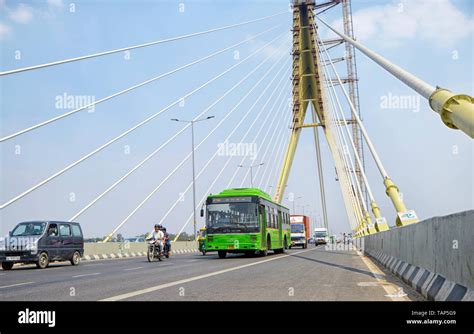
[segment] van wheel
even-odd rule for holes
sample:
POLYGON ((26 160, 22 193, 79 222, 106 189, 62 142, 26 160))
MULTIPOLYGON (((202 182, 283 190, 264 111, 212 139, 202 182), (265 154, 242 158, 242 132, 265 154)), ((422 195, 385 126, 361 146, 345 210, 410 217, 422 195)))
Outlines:
POLYGON ((40 254, 39 257, 38 261, 36 263, 37 268, 41 269, 45 269, 49 264, 49 257, 47 253, 44 252, 40 254))
POLYGON ((81 257, 79 252, 77 251, 75 251, 70 261, 72 265, 78 265, 80 263, 81 257))
POLYGON ((218 251, 218 254, 219 258, 223 259, 224 258, 226 257, 227 252, 225 251, 218 251))
POLYGON ((5 270, 11 270, 13 268, 14 264, 13 262, 2 262, 1 265, 4 271, 5 270))

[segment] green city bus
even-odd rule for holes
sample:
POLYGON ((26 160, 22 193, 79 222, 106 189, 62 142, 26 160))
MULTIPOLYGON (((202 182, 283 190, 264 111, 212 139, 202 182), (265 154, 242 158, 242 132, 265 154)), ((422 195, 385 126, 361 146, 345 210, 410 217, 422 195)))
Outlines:
MULTIPOLYGON (((291 240, 290 218, 288 209, 272 200, 268 194, 257 188, 237 188, 235 189, 227 189, 218 194, 208 196, 206 203, 206 251, 217 251, 220 258, 225 258, 228 253, 243 253, 249 255, 258 254, 266 257, 268 251, 272 250, 276 253, 283 253, 288 247, 291 240)), ((204 215, 203 209, 200 215, 204 215)))

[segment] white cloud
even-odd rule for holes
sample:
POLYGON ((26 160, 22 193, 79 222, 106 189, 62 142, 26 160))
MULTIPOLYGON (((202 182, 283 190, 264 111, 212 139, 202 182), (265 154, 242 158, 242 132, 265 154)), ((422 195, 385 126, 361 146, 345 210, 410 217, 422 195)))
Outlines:
MULTIPOLYGON (((474 33, 474 21, 453 5, 452 0, 398 0, 386 5, 378 5, 362 9, 354 12, 353 17, 354 32, 357 39, 361 41, 373 40, 384 46, 399 46, 404 40, 419 39, 430 42, 439 47, 450 47, 474 33)), ((331 23, 337 30, 342 31, 342 18, 331 23)))
POLYGON ((26 24, 26 23, 30 22, 33 17, 33 8, 29 6, 22 3, 20 3, 16 8, 10 11, 9 18, 14 21, 18 23, 26 24))
POLYGON ((0 40, 4 39, 6 37, 10 34, 11 30, 10 27, 2 23, 0 23, 0 40))
POLYGON ((47 2, 49 7, 52 8, 58 9, 62 9, 64 6, 64 4, 62 0, 48 0, 47 2))

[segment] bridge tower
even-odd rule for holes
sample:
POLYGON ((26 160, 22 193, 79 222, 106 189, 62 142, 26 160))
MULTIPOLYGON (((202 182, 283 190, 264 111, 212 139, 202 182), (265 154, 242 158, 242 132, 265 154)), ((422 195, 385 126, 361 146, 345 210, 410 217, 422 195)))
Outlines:
MULTIPOLYGON (((316 24, 314 15, 316 11, 322 12, 342 2, 344 26, 352 37, 352 25, 350 5, 349 0, 336 0, 317 4, 311 0, 294 0, 292 4, 293 12, 293 71, 292 75, 293 91, 293 116, 291 128, 292 130, 290 139, 283 162, 274 197, 276 201, 281 202, 284 196, 285 189, 295 154, 300 134, 303 128, 313 128, 317 160, 324 225, 328 228, 328 223, 320 148, 318 128, 322 129, 333 155, 337 154, 334 150, 333 141, 325 123, 325 103, 323 86, 322 65, 319 52, 316 24), (304 122, 309 107, 311 111, 312 123, 306 124, 304 122)), ((355 65, 354 48, 346 42, 346 57, 339 59, 347 61, 348 78, 343 81, 349 84, 350 97, 358 108, 357 70, 355 65)), ((354 120, 348 120, 353 126, 353 136, 360 156, 362 156, 362 144, 360 130, 354 120)), ((330 45, 338 45, 343 43, 343 39, 328 41, 330 45)), ((362 213, 357 219, 356 225, 365 219, 362 213)), ((360 169, 356 168, 353 172, 360 179, 360 169)), ((342 183, 350 183, 347 179, 341 181, 341 187, 345 187, 342 183)), ((354 191, 346 189, 346 196, 354 191)), ((358 199, 346 199, 353 202, 358 199)), ((367 200, 363 197, 358 200, 367 200)))

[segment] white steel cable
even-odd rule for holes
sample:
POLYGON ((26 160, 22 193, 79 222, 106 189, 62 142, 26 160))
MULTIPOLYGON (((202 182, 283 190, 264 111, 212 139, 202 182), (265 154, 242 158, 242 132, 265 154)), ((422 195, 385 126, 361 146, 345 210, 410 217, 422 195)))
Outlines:
MULTIPOLYGON (((115 234, 145 203, 160 189, 162 185, 168 181, 171 177, 190 157, 192 153, 189 153, 167 177, 161 181, 159 185, 140 202, 140 203, 110 234, 111 235, 115 234)), ((272 66, 261 78, 252 88, 238 104, 227 114, 225 118, 221 120, 219 124, 195 147, 195 150, 212 134, 235 109, 247 98, 250 94, 263 80, 279 62, 283 57, 283 55, 279 60, 272 65, 272 66)), ((243 121, 250 113, 253 108, 248 110, 245 116, 241 120, 228 137, 229 138, 233 134, 243 121)), ((260 99, 262 95, 258 98, 260 99)), ((268 56, 271 57, 272 55, 268 56)), ((268 88, 269 86, 265 87, 268 88)))
MULTIPOLYGON (((270 184, 270 180, 272 179, 272 175, 276 175, 275 174, 281 166, 280 162, 284 153, 285 152, 281 149, 285 147, 284 144, 287 143, 288 135, 285 131, 281 132, 283 133, 282 138, 279 144, 275 154, 275 158, 269 173, 268 172, 267 180, 265 184, 265 188, 263 189, 268 189, 268 188, 270 184)), ((263 180, 263 175, 262 177, 262 182, 263 180)), ((262 185, 263 187, 263 182, 262 185)))
MULTIPOLYGON (((341 151, 338 144, 334 140, 334 138, 331 138, 332 142, 330 145, 332 148, 333 156, 341 187, 342 194, 346 204, 346 209, 350 220, 352 216, 354 220, 351 225, 353 229, 359 224, 362 219, 362 211, 360 207, 360 203, 356 200, 354 192, 354 188, 351 183, 352 182, 348 173, 347 168, 343 162, 342 155, 341 151), (351 211, 349 211, 349 207, 353 207, 351 211)), ((328 131, 332 131, 332 121, 327 112, 326 117, 329 121, 327 123, 328 131)))
MULTIPOLYGON (((330 81, 329 81, 332 91, 332 95, 330 91, 330 93, 334 98, 338 106, 339 112, 335 107, 335 113, 336 119, 340 124, 342 119, 344 126, 347 133, 347 138, 348 136, 358 165, 366 188, 371 202, 376 201, 372 192, 371 187, 366 176, 361 160, 356 148, 349 129, 347 121, 344 115, 342 106, 335 90, 334 84, 330 81)), ((328 76, 327 70, 324 69, 326 76, 328 76)), ((347 140, 346 143, 347 145, 347 140)))
MULTIPOLYGON (((244 187, 244 184, 247 179, 249 172, 250 174, 250 170, 248 167, 241 182, 239 187, 242 188, 244 187)), ((281 135, 281 131, 277 131, 279 130, 279 125, 281 122, 279 121, 274 129, 275 129, 274 133, 280 133, 281 135)), ((253 179, 256 180, 257 178, 258 173, 257 173, 260 168, 258 168, 256 173, 254 174, 253 179)), ((264 154, 261 161, 264 162, 265 160, 265 156, 264 154)), ((272 142, 272 140, 270 139, 268 145, 269 147, 272 142)), ((268 163, 265 163, 265 169, 268 165, 268 163)), ((285 100, 285 98, 283 98, 282 101, 283 103, 285 100)), ((257 159, 258 158, 254 159, 257 160, 257 159)), ((242 165, 242 164, 243 163, 239 164, 242 165)), ((241 168, 239 167, 238 167, 236 168, 241 168)), ((280 105, 279 108, 281 105, 280 103, 280 105)))
POLYGON ((111 54, 145 47, 164 43, 174 41, 205 34, 241 26, 252 23, 264 20, 271 18, 287 13, 286 11, 271 15, 260 18, 239 23, 211 29, 204 31, 188 34, 170 38, 155 41, 136 45, 112 50, 66 59, 58 61, 16 69, 0 72, 0 76, 2 76, 48 67, 83 60, 91 58, 98 57, 111 54))
MULTIPOLYGON (((285 104, 283 104, 283 114, 281 118, 282 122, 282 126, 280 132, 279 130, 279 135, 274 141, 274 145, 271 152, 269 157, 272 157, 276 146, 282 140, 284 140, 285 135, 286 135, 288 123, 286 122, 287 118, 285 112, 286 111, 290 111, 290 115, 289 116, 291 121, 292 114, 292 110, 285 104)), ((270 168, 270 171, 272 171, 274 167, 269 162, 265 167, 263 171, 263 173, 259 183, 259 187, 263 186, 263 181, 265 178, 268 169, 270 168)), ((270 142, 266 149, 262 158, 262 160, 264 160, 268 151, 271 142, 273 142, 273 134, 270 140, 270 141, 270 142)), ((255 175, 255 180, 259 174, 258 175, 259 169, 255 175)), ((275 134, 278 131, 274 131, 275 134)), ((267 189, 266 187, 265 190, 267 189)))
MULTIPOLYGON (((355 118, 365 139, 374 160, 381 174, 384 179, 388 177, 388 175, 384 167, 366 130, 364 125, 361 120, 349 96, 346 91, 337 71, 336 70, 334 64, 330 63, 331 67, 343 92, 352 112, 352 116, 355 118)), ((328 53, 323 44, 324 51, 329 59, 330 57, 328 53)))
MULTIPOLYGON (((269 175, 272 173, 275 167, 275 160, 280 152, 277 148, 281 146, 283 141, 285 140, 286 134, 287 123, 285 122, 286 118, 285 113, 281 120, 283 120, 280 131, 274 131, 279 134, 274 140, 270 140, 273 144, 271 151, 269 151, 269 156, 267 160, 269 160, 264 169, 263 168, 263 173, 258 184, 259 188, 263 187, 265 178, 268 180, 267 173, 267 171, 270 171, 269 175)), ((290 109, 284 106, 284 111, 290 109)), ((258 174, 257 172, 254 178, 257 178, 258 174)), ((264 187, 265 191, 267 190, 267 187, 264 187)))
MULTIPOLYGON (((275 146, 275 143, 273 139, 278 132, 279 131, 272 131, 269 141, 262 156, 261 161, 265 161, 268 151, 271 146, 273 142, 275 146)), ((285 101, 287 99, 283 99, 280 103, 278 109, 282 108, 283 105, 283 113, 285 109, 285 107, 284 109, 285 101)), ((244 177, 240 186, 242 187, 243 184, 249 172, 248 170, 244 177)), ((280 117, 276 127, 277 129, 279 125, 284 118, 285 117, 280 117)), ((255 180, 259 174, 260 170, 260 167, 256 172, 254 176, 255 180)), ((266 137, 269 133, 271 129, 270 127, 269 127, 265 136, 266 137)), ((267 163, 264 169, 264 170, 269 167, 267 163)), ((281 131, 280 134, 281 136, 281 131)))
MULTIPOLYGON (((216 177, 214 177, 213 181, 199 201, 195 209, 199 208, 207 198, 207 195, 211 190, 226 168, 228 164, 232 161, 233 156, 229 156, 225 164, 221 169, 221 170, 216 177)), ((176 241, 179 237, 183 230, 184 230, 191 220, 193 216, 193 212, 191 212, 188 218, 185 222, 185 223, 181 228, 178 233, 175 237, 174 241, 176 241)), ((258 136, 261 131, 265 126, 266 125, 266 121, 271 113, 268 112, 264 122, 263 121, 258 132, 254 138, 252 142, 253 143, 255 143, 258 136)), ((248 130, 240 142, 244 141, 249 132, 248 130)), ((226 188, 229 188, 229 183, 226 188)), ((271 110, 273 110, 274 104, 271 110)), ((282 91, 284 90, 283 88, 282 91)), ((263 107, 262 110, 264 109, 263 107)), ((261 114, 260 112, 259 115, 261 114)))
POLYGON ((339 142, 339 145, 342 149, 342 156, 346 166, 349 170, 349 174, 352 183, 356 185, 356 189, 358 193, 357 199, 361 201, 362 206, 364 215, 368 213, 366 204, 363 199, 363 195, 360 184, 359 179, 354 175, 355 168, 352 157, 349 153, 347 141, 345 135, 340 128, 340 126, 337 122, 337 116, 335 115, 335 111, 336 107, 331 92, 329 92, 331 108, 333 113, 336 117, 336 120, 332 120, 334 128, 335 128, 336 136, 339 142))
POLYGON ((47 120, 39 123, 6 136, 0 139, 0 143, 11 139, 23 134, 39 128, 57 121, 77 113, 124 94, 151 83, 180 71, 209 59, 254 39, 261 35, 273 30, 279 26, 275 26, 256 35, 250 37, 240 42, 220 50, 201 58, 154 77, 152 78, 112 94, 98 100, 75 109, 47 120))
MULTIPOLYGON (((261 162, 264 162, 267 155, 267 153, 268 149, 273 141, 273 136, 274 138, 275 133, 280 133, 282 132, 277 131, 281 122, 281 118, 275 127, 275 131, 273 131, 264 153, 262 157, 261 162)), ((250 171, 248 168, 245 174, 245 175, 242 180, 239 187, 242 188, 245 182, 250 171)), ((279 105, 277 110, 281 109, 282 103, 284 106, 285 100, 286 99, 282 99, 279 105)), ((260 168, 258 168, 253 177, 255 181, 257 178, 258 173, 260 170, 260 168)), ((238 165, 242 165, 243 163, 246 159, 246 157, 244 157, 243 161, 238 165)), ((267 130, 267 135, 271 128, 270 126, 267 130)), ((267 168, 268 164, 266 164, 264 168, 267 168)), ((273 124, 274 119, 271 123, 273 124)), ((264 139, 265 140, 266 138, 266 134, 264 139)))
MULTIPOLYGON (((349 147, 344 133, 341 129, 342 124, 341 123, 336 112, 337 106, 339 107, 342 113, 342 108, 336 95, 335 98, 338 103, 338 105, 334 102, 333 95, 336 94, 334 86, 331 81, 328 82, 331 84, 332 92, 329 88, 329 93, 331 108, 333 114, 336 118, 332 120, 335 131, 340 144, 342 148, 343 159, 345 159, 346 166, 348 167, 351 172, 350 174, 351 180, 355 180, 355 184, 357 188, 358 194, 358 199, 361 200, 362 207, 364 211, 364 216, 368 213, 366 204, 363 198, 363 194, 361 188, 359 179, 354 175, 355 167, 352 157, 349 153, 349 147)), ((326 76, 328 75, 326 69, 324 69, 326 76)), ((350 136, 351 140, 353 138, 350 136)))
MULTIPOLYGON (((282 139, 275 154, 275 157, 273 165, 270 170, 270 172, 268 175, 267 180, 265 184, 265 189, 269 189, 268 188, 272 175, 275 175, 282 165, 282 158, 286 152, 283 148, 287 146, 289 138, 288 133, 288 124, 291 124, 293 117, 292 108, 287 108, 289 117, 286 123, 284 123, 284 127, 286 124, 286 128, 287 129, 283 128, 282 133, 283 134, 282 139)), ((264 174, 261 181, 263 181, 264 174)), ((263 187, 263 182, 262 184, 263 187)))
MULTIPOLYGON (((347 164, 344 153, 341 153, 340 145, 340 139, 338 138, 339 132, 334 139, 331 135, 332 140, 337 139, 332 145, 336 151, 334 156, 333 154, 337 172, 338 171, 342 193, 351 228, 355 229, 365 217, 362 213, 359 200, 355 198, 355 191, 352 178, 348 171, 347 164), (349 210, 351 206, 353 210, 349 210)), ((327 111, 326 116, 329 121, 327 126, 333 130, 335 122, 328 108, 326 106, 325 111, 327 111)), ((322 73, 323 77, 326 76, 326 82, 328 82, 328 73, 325 67, 324 69, 324 73, 322 73)), ((325 103, 328 107, 327 96, 325 96, 325 103)), ((332 106, 334 109, 334 105, 332 102, 332 106)))
MULTIPOLYGON (((277 118, 280 120, 274 128, 278 128, 278 126, 281 120, 281 117, 277 117, 273 117, 271 123, 267 126, 267 130, 261 142, 260 146, 264 146, 266 143, 266 139, 269 133, 270 129, 272 129, 274 123, 277 118)), ((230 188, 236 176, 240 169, 241 168, 236 168, 226 187, 226 189, 230 188)), ((274 110, 274 108, 278 101, 279 101, 282 94, 284 91, 285 87, 284 85, 278 96, 275 100, 271 110, 274 110)), ((276 113, 274 116, 278 116, 279 113, 281 109, 281 104, 285 101, 285 96, 282 101, 280 103, 276 113)), ((236 166, 242 165, 247 158, 245 155, 241 160, 239 164, 236 166)), ((254 138, 254 142, 255 142, 260 133, 263 128, 261 128, 254 138)), ((267 121, 270 114, 269 112, 264 122, 266 124, 267 121)))
MULTIPOLYGON (((365 207, 361 207, 364 203, 361 198, 360 186, 355 185, 358 181, 353 174, 353 168, 351 172, 351 170, 348 161, 347 156, 346 158, 347 153, 341 139, 335 124, 332 114, 328 119, 330 120, 330 127, 334 135, 335 145, 339 159, 340 171, 342 168, 343 179, 347 189, 351 201, 354 208, 355 208, 357 225, 365 218, 365 207)), ((331 102, 331 106, 334 108, 332 101, 331 102)), ((330 113, 328 111, 327 117, 330 113)))
POLYGON ((264 45, 239 62, 235 64, 228 69, 216 76, 206 82, 170 104, 156 113, 114 138, 66 167, 52 175, 20 194, 0 205, 0 209, 3 209, 40 187, 66 172, 67 171, 109 146, 138 128, 149 122, 161 114, 179 103, 184 99, 194 94, 226 74, 239 65, 268 46, 276 40, 280 38, 287 33, 285 32, 264 45))
MULTIPOLYGON (((169 138, 166 142, 161 145, 144 159, 128 172, 120 178, 103 192, 95 198, 73 216, 69 220, 70 222, 74 220, 92 206, 99 200, 112 190, 154 156, 178 136, 191 126, 190 124, 186 124, 184 127, 179 130, 176 134, 169 138)), ((201 112, 198 116, 194 117, 194 120, 199 118, 210 110, 221 101, 229 94, 237 88, 263 65, 268 61, 269 56, 254 68, 237 83, 206 108, 201 112)))
MULTIPOLYGON (((332 126, 332 117, 328 111, 328 104, 324 88, 322 91, 324 106, 323 111, 327 120, 327 125, 324 129, 328 143, 334 162, 337 173, 339 177, 339 182, 350 225, 352 229, 355 229, 362 219, 360 204, 355 201, 353 190, 349 183, 349 177, 347 173, 347 169, 343 166, 339 147, 331 134, 332 126)), ((324 73, 321 74, 324 78, 324 73)))
MULTIPOLYGON (((271 98, 275 92, 274 89, 267 101, 258 114, 254 119, 251 125, 247 128, 246 132, 243 137, 240 141, 241 142, 245 139, 248 134, 253 127, 257 120, 265 109, 271 98)), ((206 170, 209 164, 217 157, 219 150, 217 150, 211 158, 209 158, 205 165, 201 169, 195 177, 196 181, 206 170)), ((168 210, 165 214, 160 220, 158 224, 162 224, 162 223, 180 202, 180 197, 179 197, 168 210)), ((267 89, 270 86, 284 67, 282 66, 270 83, 267 85, 267 89)), ((192 182, 191 182, 181 194, 184 195, 190 190, 192 186, 192 182)), ((239 123, 239 124, 234 130, 242 123, 243 119, 239 123)), ((224 142, 230 138, 229 135, 224 142)), ((252 111, 256 103, 251 108, 252 111)), ((263 95, 266 90, 261 94, 263 95)))
MULTIPOLYGON (((378 64, 383 68, 408 86, 427 99, 431 96, 436 89, 431 85, 425 82, 402 68, 394 64, 386 59, 380 55, 372 51, 353 39, 346 35, 337 31, 322 19, 318 16, 316 16, 323 24, 336 34, 359 50, 363 53, 369 58, 378 64)), ((334 65, 331 63, 332 67, 334 65)))

